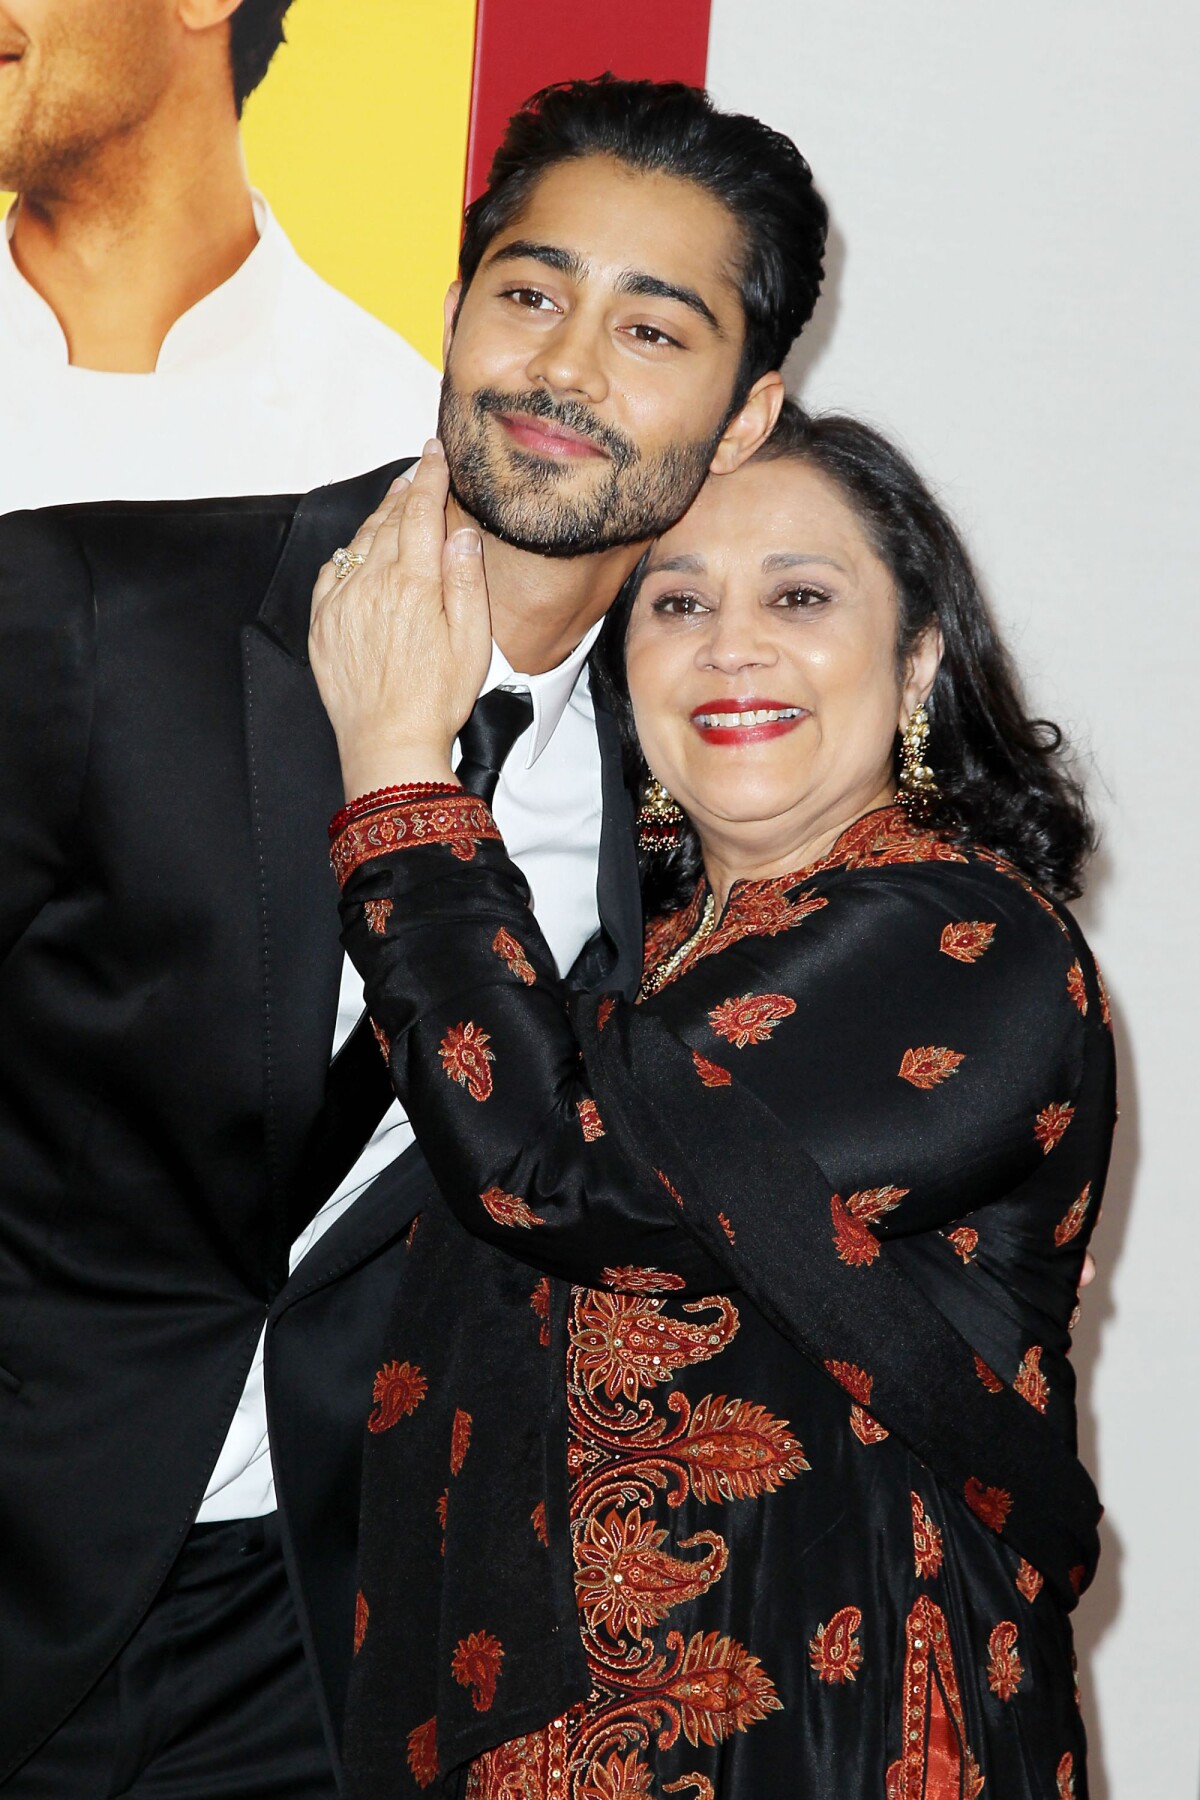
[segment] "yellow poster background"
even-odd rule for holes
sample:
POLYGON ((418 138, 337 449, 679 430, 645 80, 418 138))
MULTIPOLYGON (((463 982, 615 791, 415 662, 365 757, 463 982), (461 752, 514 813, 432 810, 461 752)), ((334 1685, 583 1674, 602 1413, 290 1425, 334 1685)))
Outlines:
POLYGON ((287 40, 245 110, 243 133, 250 178, 264 193, 301 255, 329 281, 407 337, 431 362, 440 367, 442 298, 456 268, 469 114, 476 0, 293 0, 286 19, 287 40))
MULTIPOLYGON (((331 283, 404 335, 438 368, 441 362, 442 300, 456 269, 469 117, 476 0, 293 0, 285 21, 286 40, 245 109, 243 135, 250 180, 261 189, 301 256, 331 283)), ((0 194, 0 217, 12 198, 0 194)))

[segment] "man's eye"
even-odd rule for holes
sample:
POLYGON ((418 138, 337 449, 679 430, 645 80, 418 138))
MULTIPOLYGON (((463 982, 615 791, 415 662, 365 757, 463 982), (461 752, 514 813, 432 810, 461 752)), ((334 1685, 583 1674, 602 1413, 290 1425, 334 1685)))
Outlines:
POLYGON ((707 609, 701 597, 693 593, 685 592, 663 594, 653 602, 652 611, 661 615, 683 617, 695 616, 707 609))
POLYGON ((554 302, 539 290, 531 288, 519 288, 506 291, 505 296, 519 306, 531 311, 540 311, 555 310, 554 302))
POLYGON ((660 328, 644 324, 638 324, 628 328, 629 334, 638 342, 653 346, 664 346, 679 347, 679 342, 660 328))

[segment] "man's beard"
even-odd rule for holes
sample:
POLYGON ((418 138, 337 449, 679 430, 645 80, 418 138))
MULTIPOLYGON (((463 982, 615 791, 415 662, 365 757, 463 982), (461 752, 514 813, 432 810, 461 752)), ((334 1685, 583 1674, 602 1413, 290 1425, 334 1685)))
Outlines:
POLYGON ((454 500, 490 535, 537 555, 569 557, 593 554, 655 538, 676 522, 699 492, 727 420, 705 439, 671 447, 647 459, 631 440, 594 416, 593 409, 583 402, 556 400, 544 388, 513 395, 485 388, 465 400, 446 373, 442 386, 439 422, 454 500), (601 447, 609 464, 600 481, 582 496, 561 492, 578 472, 578 458, 555 460, 511 447, 506 454, 495 445, 487 420, 502 414, 522 414, 565 427, 601 447))

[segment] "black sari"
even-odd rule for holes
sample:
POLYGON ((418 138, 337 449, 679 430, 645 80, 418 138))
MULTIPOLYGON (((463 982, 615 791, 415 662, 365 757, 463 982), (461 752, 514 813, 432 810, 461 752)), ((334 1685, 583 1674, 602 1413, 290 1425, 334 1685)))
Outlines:
POLYGON ((486 808, 465 796, 373 814, 335 844, 346 933, 394 1079, 443 1195, 417 1221, 368 1423, 360 1606, 347 1749, 351 1793, 374 1800, 443 1785, 474 1800, 740 1800, 876 1794, 887 1800, 1084 1799, 1086 1778, 1067 1615, 1094 1570, 1099 1503, 1076 1457, 1070 1325, 1082 1258, 1099 1205, 1115 1109, 1107 1001, 1079 928, 999 858, 912 829, 894 807, 859 820, 820 864, 776 880, 737 884, 715 929, 701 930, 707 894, 650 929, 646 969, 670 973, 645 1003, 565 996, 486 808))

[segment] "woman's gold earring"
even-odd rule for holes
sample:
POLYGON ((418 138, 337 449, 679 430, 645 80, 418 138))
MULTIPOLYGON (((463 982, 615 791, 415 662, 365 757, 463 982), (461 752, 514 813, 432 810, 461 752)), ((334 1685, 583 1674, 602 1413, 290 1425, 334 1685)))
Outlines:
POLYGON ((932 770, 925 761, 926 745, 930 729, 929 717, 923 701, 913 711, 901 736, 900 802, 910 811, 919 814, 941 793, 932 770))
POLYGON ((651 776, 643 789, 642 803, 637 817, 638 849, 653 853, 662 853, 677 847, 682 840, 685 823, 683 810, 659 781, 651 776))

